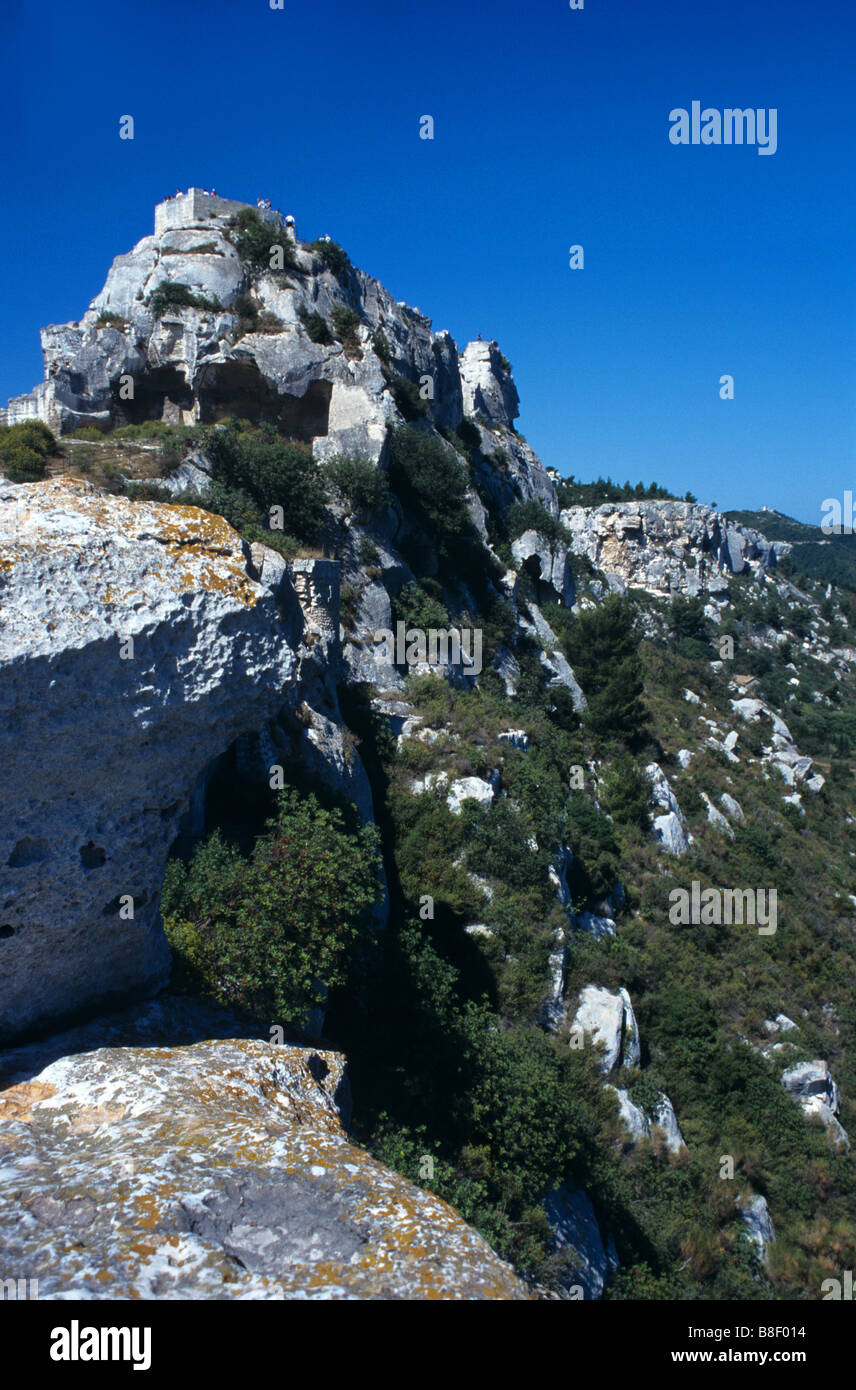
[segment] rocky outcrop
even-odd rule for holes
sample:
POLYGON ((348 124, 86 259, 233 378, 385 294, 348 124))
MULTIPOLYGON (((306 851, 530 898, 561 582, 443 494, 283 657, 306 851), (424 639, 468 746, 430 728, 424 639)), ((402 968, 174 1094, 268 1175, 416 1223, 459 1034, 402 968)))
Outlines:
POLYGON ((656 595, 727 593, 729 574, 741 574, 747 569, 763 571, 776 565, 777 558, 791 551, 790 544, 769 541, 757 532, 730 522, 721 514, 702 504, 651 500, 622 503, 607 503, 594 508, 574 507, 561 511, 561 520, 572 535, 572 549, 589 560, 619 587, 640 588, 656 595))
POLYGON ((746 1227, 748 1236, 761 1263, 767 1264, 769 1246, 775 1241, 775 1231, 766 1200, 763 1196, 744 1197, 740 1195, 735 1202, 740 1216, 746 1227))
POLYGON ((524 532, 512 542, 511 550, 519 569, 525 570, 536 584, 536 595, 559 601, 570 608, 575 602, 574 584, 566 545, 551 541, 539 532, 531 529, 524 532))
POLYGON ((825 780, 821 774, 815 772, 811 758, 799 753, 785 721, 758 698, 743 697, 731 701, 733 709, 747 722, 757 723, 762 716, 770 720, 772 727, 771 743, 763 747, 762 759, 780 775, 787 786, 792 789, 802 786, 813 794, 820 792, 825 784, 825 780))
POLYGON ((659 1092, 651 1117, 631 1100, 628 1091, 610 1086, 619 1101, 619 1115, 629 1135, 631 1148, 638 1140, 651 1138, 654 1131, 660 1131, 664 1145, 668 1152, 676 1155, 686 1148, 671 1100, 665 1093, 659 1092))
MULTIPOLYGON (((360 452, 377 461, 384 451, 387 421, 400 418, 389 385, 394 375, 432 384, 427 406, 436 427, 455 429, 462 419, 462 386, 455 346, 448 333, 433 333, 429 320, 417 310, 396 302, 377 281, 353 268, 337 277, 312 250, 294 242, 281 217, 269 212, 264 219, 281 228, 294 262, 294 270, 249 275, 228 235, 228 219, 245 205, 191 191, 195 195, 169 201, 155 209, 155 231, 114 261, 103 288, 78 322, 49 326, 41 332, 46 379, 30 394, 10 401, 4 423, 38 417, 60 434, 88 424, 104 429, 155 418, 177 423, 207 422, 231 413, 273 423, 286 435, 311 441, 318 458, 340 451, 360 452), (341 342, 317 343, 308 336, 300 315, 314 313, 329 321, 336 307, 358 314, 357 349, 347 352, 341 342), (149 297, 163 284, 183 284, 205 307, 175 305, 155 319, 149 297), (265 332, 238 333, 238 295, 250 295, 259 315, 266 315, 265 332)), ((502 419, 517 401, 510 377, 501 387, 507 402, 502 419)))
MULTIPOLYGON (((154 988, 165 980, 169 961, 159 919, 159 895, 166 860, 205 769, 241 735, 258 731, 291 701, 324 696, 322 640, 310 655, 301 648, 305 620, 290 572, 280 556, 259 546, 251 551, 222 518, 198 509, 132 501, 99 493, 86 484, 57 481, 0 488, 0 800, 5 810, 0 827, 0 1037, 6 1038, 135 990, 154 988)), ((317 752, 322 766, 340 732, 337 724, 317 752)), ((336 724, 332 705, 315 717, 336 724)))
POLYGON ((0 1055, 0 1227, 3 1231, 5 1277, 37 1279, 41 1299, 526 1299, 526 1290, 511 1270, 452 1208, 431 1193, 416 1188, 347 1141, 349 1094, 342 1055, 222 1033, 237 1025, 216 1011, 168 999, 53 1039, 49 1044, 0 1055))
POLYGON ((552 1233, 552 1248, 567 1260, 566 1272, 563 1281, 564 1288, 571 1297, 596 1300, 601 1298, 609 1278, 620 1267, 614 1241, 604 1242, 592 1203, 584 1191, 565 1184, 549 1195, 543 1204, 552 1233))
POLYGON ((819 1059, 796 1064, 783 1072, 781 1080, 786 1091, 798 1104, 807 1116, 820 1118, 831 1140, 849 1147, 849 1137, 837 1118, 840 1110, 840 1091, 832 1077, 827 1062, 819 1059))
POLYGON ((630 997, 626 989, 622 988, 615 994, 604 988, 590 985, 582 989, 571 1029, 571 1036, 588 1035, 594 1045, 603 1045, 603 1053, 600 1063, 601 1072, 605 1075, 623 1066, 638 1067, 640 1058, 639 1032, 630 997))
POLYGON ((652 763, 646 767, 645 772, 652 784, 652 800, 659 813, 653 817, 652 826, 654 834, 668 852, 675 856, 681 856, 687 852, 692 842, 685 818, 667 778, 657 763, 652 763))
POLYGON ((510 426, 519 413, 519 397, 510 373, 510 367, 500 352, 496 341, 478 341, 468 343, 460 356, 460 372, 464 411, 469 416, 481 416, 488 423, 510 426))

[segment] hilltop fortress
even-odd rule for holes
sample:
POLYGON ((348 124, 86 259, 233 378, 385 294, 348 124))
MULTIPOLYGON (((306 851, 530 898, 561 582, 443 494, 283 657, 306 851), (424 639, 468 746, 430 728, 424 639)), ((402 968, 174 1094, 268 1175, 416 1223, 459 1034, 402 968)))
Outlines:
POLYGON ((87 425, 104 430, 154 419, 186 424, 214 422, 231 414, 273 424, 284 434, 310 443, 317 459, 345 450, 382 460, 389 421, 400 418, 398 406, 440 429, 455 430, 466 414, 477 418, 487 456, 502 448, 510 460, 505 492, 541 496, 555 512, 555 491, 537 457, 511 428, 520 406, 507 363, 495 342, 473 341, 460 353, 448 332, 436 333, 420 310, 394 300, 378 281, 353 266, 329 238, 301 244, 281 213, 193 189, 156 206, 153 232, 113 262, 104 284, 79 321, 43 328, 41 337, 46 377, 33 391, 11 400, 0 421, 10 424, 35 417, 61 435, 87 425), (285 270, 255 269, 241 260, 231 224, 235 215, 248 209, 283 232, 285 270), (158 306, 154 294, 166 286, 180 287, 192 303, 158 306))

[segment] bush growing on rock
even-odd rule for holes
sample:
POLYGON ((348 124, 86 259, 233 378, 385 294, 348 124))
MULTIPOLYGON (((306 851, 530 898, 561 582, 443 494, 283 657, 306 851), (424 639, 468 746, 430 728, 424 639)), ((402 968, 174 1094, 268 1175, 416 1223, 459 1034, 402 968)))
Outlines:
POLYGON ((554 544, 568 541, 569 534, 558 518, 548 511, 541 501, 533 498, 513 504, 508 510, 506 520, 508 538, 513 540, 528 530, 535 530, 554 544))
POLYGON ((447 629, 449 622, 449 614, 439 597, 429 592, 425 586, 410 582, 403 587, 393 604, 393 618, 394 622, 403 621, 407 629, 416 628, 427 631, 429 629, 447 629))
POLYGON ((235 247, 241 260, 253 271, 277 273, 271 263, 274 248, 281 252, 282 270, 296 270, 296 261, 293 248, 281 225, 263 220, 253 208, 243 208, 230 220, 226 235, 235 247))
POLYGON ((162 281, 149 296, 148 305, 154 319, 160 319, 169 309, 189 307, 202 311, 215 312, 220 310, 222 306, 217 298, 195 293, 187 284, 175 281, 162 281))
POLYGON ((343 346, 349 356, 362 356, 357 332, 361 321, 359 315, 348 306, 336 305, 331 311, 331 320, 332 330, 336 338, 343 346))
POLYGON ((297 314, 307 334, 313 342, 323 345, 331 345, 334 340, 333 335, 325 319, 316 311, 309 311, 302 303, 297 309, 297 314))
POLYGON ((0 426, 0 467, 11 482, 26 483, 40 480, 44 477, 48 458, 59 453, 59 446, 51 430, 41 422, 33 420, 21 422, 10 427, 0 426))
POLYGON ((354 509, 370 517, 381 515, 389 505, 389 487, 386 474, 366 456, 342 454, 336 456, 327 463, 324 470, 328 480, 347 500, 354 509))
MULTIPOLYGON (((302 540, 313 541, 324 523, 324 491, 321 477, 307 445, 283 439, 272 425, 244 431, 231 424, 225 428, 211 431, 207 447, 212 466, 213 482, 232 493, 236 491, 251 499, 258 511, 254 519, 256 525, 266 520, 271 507, 278 506, 283 509, 283 530, 302 540)), ((223 512, 232 524, 236 525, 231 512, 223 512)), ((224 499, 230 507, 232 499, 228 494, 224 499)))
POLYGON ((393 379, 390 387, 397 407, 406 421, 412 423, 424 418, 428 413, 428 402, 420 396, 419 386, 408 378, 398 374, 393 379))
POLYGON ((314 253, 321 261, 324 267, 329 270, 340 280, 345 279, 353 267, 349 257, 342 247, 332 240, 320 238, 308 244, 308 249, 314 253))
POLYGON ((341 812, 323 809, 315 797, 287 789, 280 794, 278 808, 247 860, 216 831, 197 849, 189 864, 171 860, 164 883, 162 905, 168 939, 178 963, 178 984, 202 991, 266 1024, 275 1019, 301 1027, 313 1006, 323 1002, 324 988, 341 984, 368 910, 379 895, 377 836, 373 825, 349 831, 341 812))

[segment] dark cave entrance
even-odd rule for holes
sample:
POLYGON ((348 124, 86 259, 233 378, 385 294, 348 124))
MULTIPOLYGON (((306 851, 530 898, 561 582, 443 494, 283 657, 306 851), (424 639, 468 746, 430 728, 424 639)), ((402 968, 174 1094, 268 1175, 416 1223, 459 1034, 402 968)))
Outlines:
POLYGON ((182 372, 177 367, 161 367, 146 372, 134 378, 134 399, 122 400, 119 395, 120 387, 118 380, 112 387, 112 411, 114 425, 141 424, 174 416, 173 423, 180 423, 180 411, 191 411, 194 403, 192 392, 182 372))
POLYGON ((212 423, 233 415, 256 424, 271 423, 286 437, 309 442, 312 438, 327 435, 332 383, 321 380, 312 382, 303 396, 282 395, 260 372, 253 362, 213 363, 203 368, 198 385, 200 418, 203 423, 212 423))

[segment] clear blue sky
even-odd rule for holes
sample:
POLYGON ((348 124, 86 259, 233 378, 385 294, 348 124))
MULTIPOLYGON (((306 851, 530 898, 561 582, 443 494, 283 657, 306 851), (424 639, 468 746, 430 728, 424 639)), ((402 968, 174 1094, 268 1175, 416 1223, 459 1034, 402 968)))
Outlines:
POLYGON ((328 233, 365 269, 464 343, 478 333, 498 339, 514 368, 522 405, 519 426, 547 464, 585 479, 601 473, 659 482, 724 507, 769 505, 819 523, 822 500, 854 486, 855 351, 853 93, 856 11, 851 0, 587 0, 581 12, 561 0, 400 3, 288 0, 278 12, 265 0, 126 0, 75 5, 45 0, 16 8, 5 23, 6 73, 0 104, 6 209, 0 230, 0 398, 28 390, 41 378, 39 326, 78 318, 102 285, 111 260, 152 230, 152 205, 178 186, 201 185, 250 202, 261 194, 295 215, 302 238, 328 233), (669 112, 697 100, 710 107, 777 108, 779 150, 766 158, 750 147, 673 147, 668 140, 669 112), (135 116, 135 141, 119 141, 119 117, 135 116), (569 270, 568 247, 585 246, 585 270, 569 270), (419 116, 435 117, 434 142, 418 139, 419 116), (719 400, 719 377, 735 376, 735 400, 719 400))

